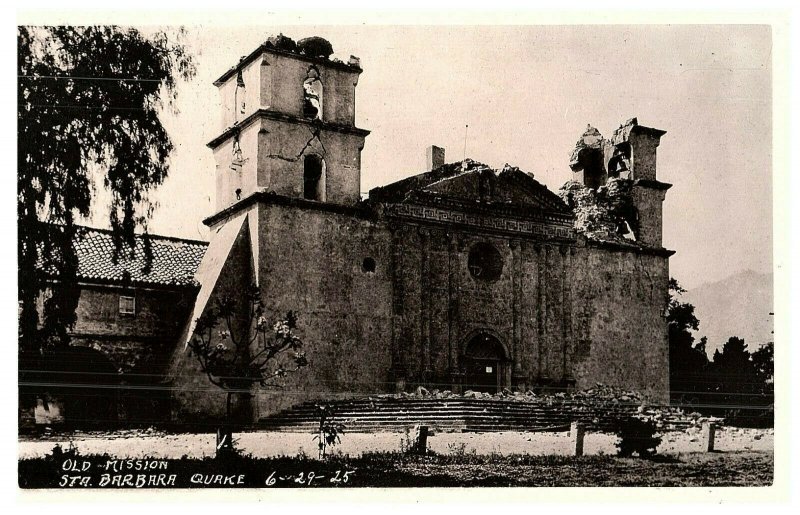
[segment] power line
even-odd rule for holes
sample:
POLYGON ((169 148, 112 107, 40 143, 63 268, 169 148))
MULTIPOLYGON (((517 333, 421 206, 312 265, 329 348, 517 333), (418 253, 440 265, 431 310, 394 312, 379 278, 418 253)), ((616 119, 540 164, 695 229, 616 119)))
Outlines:
POLYGON ((137 82, 162 82, 162 79, 153 79, 129 77, 118 78, 114 77, 101 77, 79 76, 60 76, 54 75, 50 76, 44 75, 18 75, 17 78, 32 79, 45 79, 68 80, 96 80, 100 81, 137 82))

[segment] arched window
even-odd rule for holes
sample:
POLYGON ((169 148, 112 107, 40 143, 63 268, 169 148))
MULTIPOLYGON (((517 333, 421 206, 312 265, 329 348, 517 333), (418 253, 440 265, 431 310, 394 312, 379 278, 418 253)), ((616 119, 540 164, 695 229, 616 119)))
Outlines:
POLYGON ((316 155, 307 155, 304 159, 304 178, 303 197, 308 200, 325 201, 325 178, 326 166, 324 160, 320 157, 316 155))
POLYGON ((243 78, 242 70, 240 68, 237 73, 236 88, 234 92, 234 121, 239 121, 241 115, 245 113, 246 106, 245 102, 246 88, 243 78))
POLYGON ((608 164, 608 174, 609 178, 619 178, 630 179, 631 164, 631 149, 630 144, 626 142, 618 145, 614 148, 613 155, 608 164))
POLYGON ((303 117, 322 120, 323 100, 323 85, 320 79, 318 70, 313 66, 308 69, 306 78, 303 85, 304 94, 303 109, 303 117))

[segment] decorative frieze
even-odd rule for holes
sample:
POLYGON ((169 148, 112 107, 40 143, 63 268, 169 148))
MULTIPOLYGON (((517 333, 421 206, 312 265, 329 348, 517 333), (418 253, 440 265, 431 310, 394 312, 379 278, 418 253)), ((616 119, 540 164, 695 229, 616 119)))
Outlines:
POLYGON ((411 204, 393 204, 386 207, 386 215, 444 224, 455 224, 509 233, 517 233, 547 239, 575 241, 576 237, 571 222, 555 221, 545 223, 532 220, 523 220, 503 216, 468 213, 454 210, 411 204))

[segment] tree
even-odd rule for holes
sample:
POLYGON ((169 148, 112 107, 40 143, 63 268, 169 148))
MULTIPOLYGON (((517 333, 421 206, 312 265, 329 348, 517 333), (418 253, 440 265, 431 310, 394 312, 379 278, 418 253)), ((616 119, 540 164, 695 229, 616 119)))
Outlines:
POLYGON ((756 374, 761 382, 766 385, 772 383, 774 379, 774 342, 769 342, 751 354, 751 357, 756 374))
POLYGON ((706 355, 707 351, 707 338, 706 336, 702 336, 700 340, 696 345, 695 343, 694 349, 706 355))
POLYGON ((265 317, 259 289, 252 285, 242 300, 224 296, 216 300, 216 306, 206 310, 196 322, 195 334, 189 345, 211 383, 223 389, 226 394, 226 406, 224 423, 218 432, 218 449, 232 451, 232 399, 235 394, 249 394, 254 386, 280 386, 287 375, 308 365, 301 340, 295 333, 297 318, 293 312, 288 312, 285 318, 270 326, 265 317))
POLYGON ((760 425, 771 424, 772 415, 770 411, 763 408, 771 403, 771 397, 766 395, 764 382, 759 378, 756 366, 744 340, 737 337, 730 337, 723 347, 721 352, 716 350, 711 366, 710 375, 714 384, 714 403, 718 405, 729 423, 740 425, 760 425))
POLYGON ((185 46, 160 31, 147 37, 135 29, 111 26, 69 27, 18 27, 18 291, 20 303, 20 355, 38 356, 55 347, 68 344, 68 330, 75 324, 77 262, 73 246, 76 218, 89 216, 92 208, 93 174, 98 173, 111 194, 110 222, 117 252, 135 245, 134 233, 138 227, 147 232, 147 221, 154 208, 147 194, 164 181, 169 171, 168 157, 174 146, 158 116, 165 103, 174 109, 177 80, 194 77, 194 63, 185 46), (40 315, 36 304, 46 286, 50 291, 40 315))
POLYGON ((699 321, 694 314, 694 305, 680 301, 680 297, 685 291, 674 278, 670 278, 669 285, 670 294, 667 317, 668 327, 670 371, 670 388, 673 401, 682 402, 687 399, 698 400, 699 394, 707 389, 707 381, 706 372, 708 361, 705 351, 705 340, 701 340, 697 346, 693 346, 694 338, 692 331, 699 329, 699 321))
POLYGON ((721 351, 717 349, 714 354, 712 364, 711 371, 715 381, 717 391, 731 402, 739 399, 741 395, 755 392, 758 388, 757 372, 746 344, 743 339, 733 336, 728 339, 721 351))

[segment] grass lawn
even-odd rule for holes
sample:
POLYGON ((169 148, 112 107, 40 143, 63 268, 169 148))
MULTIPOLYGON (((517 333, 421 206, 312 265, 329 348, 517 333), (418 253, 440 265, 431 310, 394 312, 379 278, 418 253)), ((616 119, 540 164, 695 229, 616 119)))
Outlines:
POLYGON ((251 488, 368 487, 593 486, 768 486, 773 479, 773 452, 741 451, 718 453, 689 453, 660 456, 650 460, 599 455, 576 458, 567 456, 483 455, 464 453, 445 455, 412 456, 396 452, 368 453, 358 457, 336 455, 322 461, 301 455, 294 457, 258 458, 237 455, 226 458, 138 459, 120 459, 106 455, 82 455, 58 448, 47 456, 19 460, 19 485, 23 488, 80 488, 247 487, 251 488))

